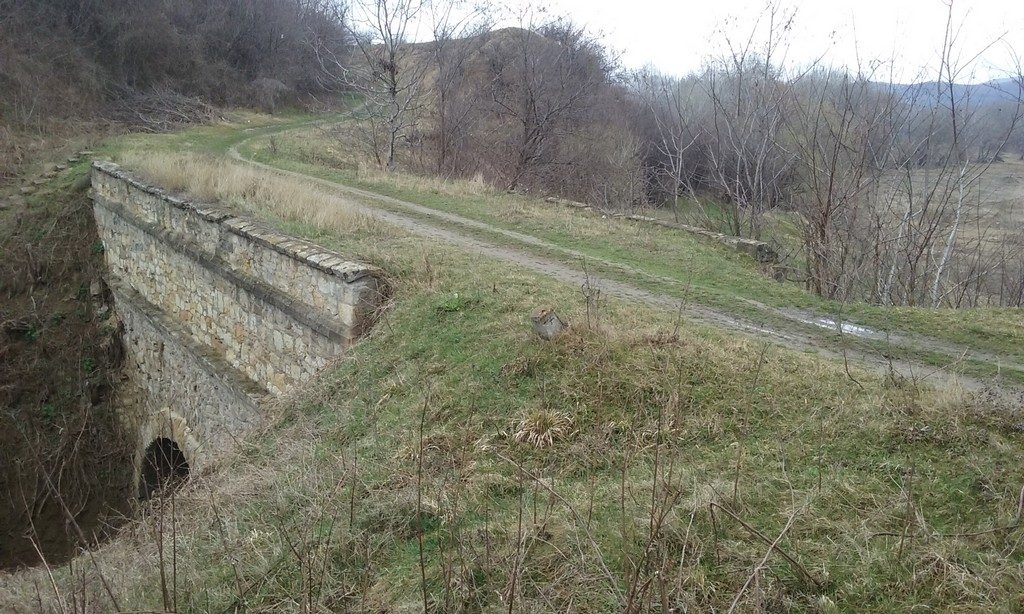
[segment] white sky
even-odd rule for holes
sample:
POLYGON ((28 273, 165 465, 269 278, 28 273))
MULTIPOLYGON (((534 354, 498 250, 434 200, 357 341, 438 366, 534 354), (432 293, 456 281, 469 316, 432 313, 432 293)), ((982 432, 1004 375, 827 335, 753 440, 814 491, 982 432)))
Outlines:
MULTIPOLYGON (((823 55, 828 64, 856 67, 859 54, 863 66, 869 59, 894 59, 900 71, 895 80, 934 79, 948 11, 945 0, 783 0, 782 5, 797 10, 786 59, 797 64, 806 64, 823 55)), ((663 72, 680 75, 699 69, 705 58, 719 49, 717 32, 724 28, 731 36, 746 38, 765 4, 763 0, 546 0, 540 5, 551 15, 566 15, 592 31, 602 33, 606 43, 621 53, 622 64, 631 69, 651 64, 663 72)), ((971 74, 965 73, 957 80, 964 82, 1003 77, 1012 63, 1007 43, 1024 55, 1024 0, 954 0, 954 14, 961 25, 959 50, 964 61, 974 56, 1001 36, 1006 41, 991 48, 975 63, 971 74)), ((515 14, 530 0, 498 0, 515 14)), ((516 25, 517 18, 505 18, 501 25, 516 25)))

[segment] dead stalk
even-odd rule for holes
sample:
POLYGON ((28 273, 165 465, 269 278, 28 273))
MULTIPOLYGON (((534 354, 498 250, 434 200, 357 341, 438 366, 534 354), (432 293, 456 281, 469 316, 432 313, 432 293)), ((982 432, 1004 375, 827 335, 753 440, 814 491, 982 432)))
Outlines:
POLYGON ((425 398, 421 408, 419 425, 417 465, 417 531, 420 577, 424 612, 429 611, 429 605, 427 589, 425 555, 424 551, 422 503, 423 503, 422 489, 424 440, 423 435, 427 410, 429 406, 430 399, 428 394, 425 398))

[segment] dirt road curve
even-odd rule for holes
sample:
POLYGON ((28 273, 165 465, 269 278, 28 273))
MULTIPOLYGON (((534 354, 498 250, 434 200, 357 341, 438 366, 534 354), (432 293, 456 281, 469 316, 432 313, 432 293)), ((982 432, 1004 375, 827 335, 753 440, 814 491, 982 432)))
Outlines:
MULTIPOLYGON (((680 298, 649 291, 635 285, 584 273, 584 261, 597 262, 635 276, 642 276, 673 284, 679 284, 678 280, 649 274, 618 262, 594 258, 526 234, 496 227, 486 223, 380 194, 250 160, 239 153, 238 147, 243 141, 228 150, 232 158, 265 171, 308 181, 344 198, 347 206, 355 206, 363 214, 393 225, 413 234, 448 243, 468 251, 519 265, 567 283, 581 285, 587 282, 599 288, 603 294, 645 303, 661 309, 680 310, 680 298), (486 241, 460 229, 488 232, 507 237, 511 242, 564 254, 570 262, 577 261, 580 265, 572 266, 561 260, 541 256, 523 249, 486 241), (394 209, 406 211, 412 215, 397 213, 394 209)), ((884 371, 891 368, 905 376, 927 381, 935 385, 945 385, 953 380, 952 374, 943 369, 922 363, 904 360, 895 361, 875 351, 864 349, 837 350, 832 341, 813 334, 814 327, 803 314, 755 305, 793 323, 791 327, 768 326, 704 306, 686 304, 682 307, 683 313, 693 320, 760 338, 764 338, 793 349, 812 351, 825 357, 884 371)), ((922 340, 918 343, 912 338, 901 336, 897 341, 902 345, 947 355, 951 363, 963 358, 967 350, 932 339, 922 340)), ((962 386, 974 389, 991 388, 990 382, 958 375, 957 379, 962 386)), ((984 360, 989 357, 972 354, 975 359, 984 360)))

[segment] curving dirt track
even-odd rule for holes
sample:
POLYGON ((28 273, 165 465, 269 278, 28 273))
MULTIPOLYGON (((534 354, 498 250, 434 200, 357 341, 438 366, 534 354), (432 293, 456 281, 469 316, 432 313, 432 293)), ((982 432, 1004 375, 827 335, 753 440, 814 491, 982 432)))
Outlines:
POLYGON ((640 302, 662 309, 680 311, 694 321, 760 338, 765 338, 789 348, 814 352, 825 357, 885 372, 894 371, 906 377, 940 386, 955 384, 974 390, 990 390, 997 386, 996 382, 954 373, 955 366, 967 358, 1001 367, 1024 371, 1024 366, 994 355, 985 354, 936 339, 909 335, 887 336, 884 341, 891 346, 948 357, 949 367, 939 367, 912 360, 898 359, 859 343, 858 338, 876 340, 880 334, 860 327, 851 327, 796 310, 776 309, 754 301, 747 303, 767 315, 772 324, 758 323, 747 318, 705 306, 685 303, 677 297, 653 292, 632 284, 586 273, 585 262, 596 262, 632 276, 640 276, 675 285, 681 285, 678 280, 651 274, 622 263, 590 256, 549 242, 534 236, 494 226, 483 222, 359 188, 258 162, 241 155, 238 147, 262 134, 250 135, 229 148, 228 155, 235 160, 269 172, 301 179, 344 197, 347 206, 356 207, 360 213, 400 228, 412 234, 447 243, 471 252, 515 264, 568 283, 598 287, 603 294, 640 302), (835 339, 822 334, 838 332, 850 340, 846 348, 837 348, 835 339), (485 240, 480 233, 503 237, 523 248, 485 240), (564 259, 543 256, 529 251, 531 247, 564 255, 564 259))

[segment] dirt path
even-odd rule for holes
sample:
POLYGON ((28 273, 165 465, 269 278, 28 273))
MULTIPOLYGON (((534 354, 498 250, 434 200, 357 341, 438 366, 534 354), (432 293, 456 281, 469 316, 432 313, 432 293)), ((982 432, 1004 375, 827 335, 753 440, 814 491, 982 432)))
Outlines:
MULTIPOLYGON (((652 274, 622 263, 593 257, 527 234, 497 227, 480 221, 358 188, 257 162, 241 155, 237 148, 250 139, 245 139, 229 149, 228 154, 234 159, 266 171, 315 183, 329 192, 356 198, 356 202, 346 198, 345 205, 356 207, 363 214, 395 226, 413 234, 455 245, 468 251, 519 265, 567 283, 596 286, 603 294, 645 303, 658 308, 682 312, 692 320, 760 338, 766 338, 792 349, 812 351, 828 358, 860 365, 886 372, 892 369, 905 376, 938 384, 949 382, 954 378, 950 370, 910 360, 897 360, 852 342, 847 349, 837 349, 835 340, 822 338, 819 333, 839 330, 840 324, 804 312, 772 308, 753 301, 752 306, 788 323, 785 327, 759 323, 722 311, 699 305, 687 304, 680 298, 650 291, 635 285, 586 273, 583 266, 587 262, 596 262, 634 276, 640 276, 675 285, 680 284, 678 280, 652 274), (560 253, 579 262, 580 266, 571 266, 562 261, 538 255, 526 250, 495 243, 458 231, 458 226, 504 236, 515 242, 560 253), (411 215, 396 213, 393 209, 408 211, 411 215), (376 201, 386 207, 373 206, 376 201)), ((890 344, 947 355, 953 364, 970 354, 976 359, 999 365, 999 357, 983 355, 930 338, 917 343, 907 336, 888 338, 890 344)), ((990 388, 993 383, 957 374, 960 384, 972 388, 990 388)), ((843 322, 842 331, 850 337, 858 337, 843 322)), ((866 331, 863 338, 874 339, 875 331, 866 331)), ((1002 365, 1024 370, 1024 366, 1009 365, 1003 360, 1002 365)))

